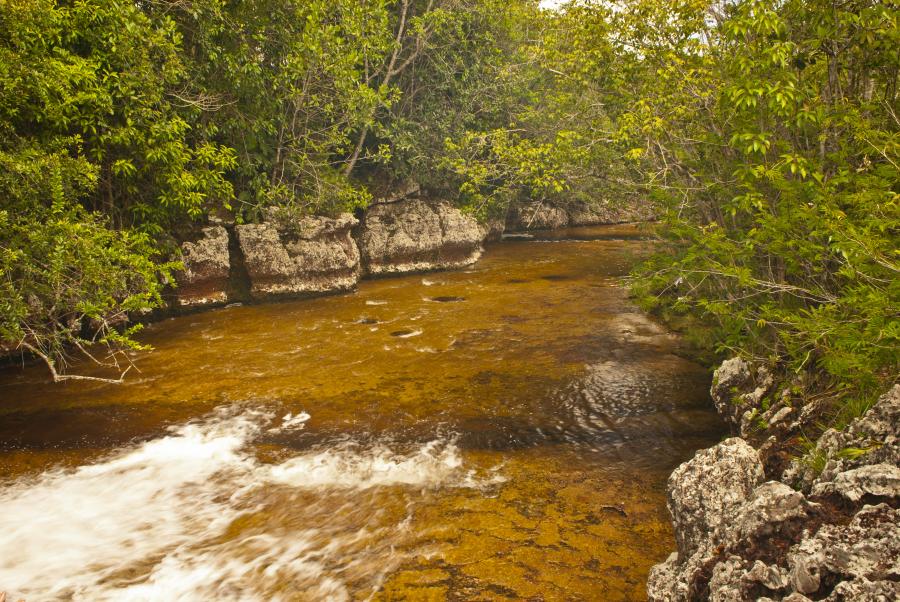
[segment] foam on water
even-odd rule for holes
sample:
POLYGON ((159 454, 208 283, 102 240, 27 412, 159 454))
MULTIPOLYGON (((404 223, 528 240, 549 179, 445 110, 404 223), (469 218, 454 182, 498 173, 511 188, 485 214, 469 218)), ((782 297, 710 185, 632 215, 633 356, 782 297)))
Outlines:
MULTIPOLYGON (((405 453, 394 451, 387 445, 362 446, 349 441, 302 453, 270 465, 257 460, 250 445, 257 436, 271 431, 272 416, 259 411, 222 411, 204 421, 173 428, 167 436, 120 451, 96 463, 71 470, 51 470, 36 478, 7 483, 0 493, 0 590, 33 602, 60 599, 89 600, 253 600, 308 599, 341 600, 351 597, 342 578, 389 571, 392 543, 384 535, 398 531, 397 522, 379 525, 359 509, 361 493, 343 511, 333 499, 318 502, 330 491, 356 489, 362 492, 388 486, 420 488, 478 486, 477 478, 463 470, 457 447, 445 440, 433 441, 405 453), (288 499, 303 495, 304 505, 281 504, 290 509, 289 515, 272 518, 261 530, 241 530, 241 521, 267 516, 272 498, 288 499), (341 512, 357 515, 357 527, 331 525, 329 518, 341 512), (375 570, 352 551, 360 547, 377 552, 375 570)), ((297 428, 309 415, 283 417, 275 430, 297 428)))

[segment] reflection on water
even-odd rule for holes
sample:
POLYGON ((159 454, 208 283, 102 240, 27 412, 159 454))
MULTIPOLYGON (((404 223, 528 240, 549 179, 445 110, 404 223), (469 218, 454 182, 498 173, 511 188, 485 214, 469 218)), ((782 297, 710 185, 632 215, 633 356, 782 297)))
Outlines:
POLYGON ((708 406, 706 371, 676 355, 678 340, 630 305, 619 279, 648 247, 629 227, 580 229, 494 245, 471 270, 364 282, 357 293, 338 297, 225 309, 168 320, 148 327, 145 338, 157 351, 134 357, 140 373, 120 387, 84 382, 50 386, 39 367, 0 373, 0 585, 29 599, 124 600, 357 600, 640 600, 649 566, 663 559, 673 543, 665 509, 664 484, 668 471, 698 448, 717 440, 722 428, 708 406))

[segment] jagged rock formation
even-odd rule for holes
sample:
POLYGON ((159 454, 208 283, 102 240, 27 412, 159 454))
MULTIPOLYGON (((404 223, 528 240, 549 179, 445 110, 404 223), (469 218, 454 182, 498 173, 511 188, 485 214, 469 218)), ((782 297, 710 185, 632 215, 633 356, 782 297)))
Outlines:
POLYGON ((783 478, 806 491, 823 492, 832 488, 848 491, 851 483, 856 482, 858 487, 861 480, 871 481, 869 487, 878 487, 872 480, 896 478, 896 467, 900 465, 900 385, 894 385, 862 418, 855 421, 844 431, 828 430, 820 437, 811 455, 824 463, 824 468, 817 474, 815 469, 804 462, 796 461, 786 470, 783 478), (874 467, 881 467, 882 475, 873 473, 874 467), (894 467, 890 472, 886 467, 894 467))
POLYGON ((226 229, 218 224, 202 228, 199 237, 195 240, 185 242, 181 245, 182 261, 185 267, 184 271, 178 271, 175 275, 177 286, 172 296, 174 305, 179 308, 197 308, 218 305, 226 302, 230 268, 229 251, 229 237, 226 229))
POLYGON ((398 201, 373 205, 368 209, 356 234, 364 270, 367 275, 379 276, 388 274, 460 268, 471 264, 478 260, 483 250, 482 244, 487 232, 473 217, 464 214, 450 203, 443 201, 432 201, 419 198, 406 198, 398 201))
POLYGON ((336 218, 316 216, 304 217, 289 223, 264 222, 260 224, 237 225, 235 229, 244 263, 250 282, 250 295, 255 301, 278 297, 314 295, 352 290, 360 278, 360 255, 351 234, 351 229, 359 223, 351 214, 343 214, 336 218))
MULTIPOLYGON (((870 411, 844 431, 825 431, 813 452, 824 458, 824 469, 817 470, 806 461, 796 460, 775 480, 764 481, 764 450, 773 436, 765 439, 759 451, 737 436, 700 453, 673 472, 669 480, 669 507, 676 533, 677 551, 651 571, 647 591, 651 601, 715 600, 808 601, 883 601, 900 599, 900 442, 900 384, 881 397, 870 411)), ((711 393, 721 414, 741 432, 753 430, 754 418, 791 408, 789 396, 776 392, 770 370, 755 368, 741 359, 726 361, 716 373, 711 393)), ((784 424, 802 423, 804 407, 784 424)))

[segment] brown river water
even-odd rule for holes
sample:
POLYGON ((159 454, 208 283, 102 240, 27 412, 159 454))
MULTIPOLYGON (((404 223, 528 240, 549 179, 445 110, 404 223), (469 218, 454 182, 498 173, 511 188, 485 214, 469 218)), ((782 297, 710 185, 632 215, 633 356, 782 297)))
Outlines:
POLYGON ((630 304, 621 279, 650 247, 634 225, 562 231, 494 244, 472 269, 362 282, 357 292, 341 296, 221 309, 151 324, 140 337, 156 349, 134 355, 137 368, 123 385, 76 382, 51 385, 40 366, 0 371, 0 588, 32 602, 47 600, 642 600, 648 570, 674 547, 665 501, 665 479, 676 465, 721 437, 723 430, 708 400, 709 372, 683 357, 678 339, 630 304))

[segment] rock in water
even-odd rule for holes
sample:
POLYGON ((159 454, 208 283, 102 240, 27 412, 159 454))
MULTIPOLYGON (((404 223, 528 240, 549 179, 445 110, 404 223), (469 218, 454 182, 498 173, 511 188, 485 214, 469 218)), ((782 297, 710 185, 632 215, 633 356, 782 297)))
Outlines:
POLYGON ((184 308, 206 307, 226 303, 230 268, 228 231, 222 226, 215 225, 202 228, 199 238, 181 244, 182 260, 186 270, 175 273, 177 287, 174 293, 174 302, 177 307, 184 308))
POLYGON ((376 204, 369 208, 357 233, 357 239, 364 269, 370 275, 380 275, 460 268, 474 263, 481 255, 485 229, 472 217, 464 214, 448 202, 412 198, 389 203, 376 204))
POLYGON ((351 214, 342 214, 336 218, 317 216, 307 216, 288 222, 239 225, 235 229, 250 283, 250 295, 255 300, 323 294, 351 290, 357 285, 360 275, 360 257, 350 231, 358 222, 351 214))

